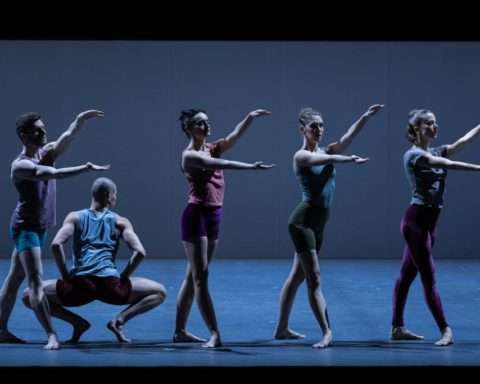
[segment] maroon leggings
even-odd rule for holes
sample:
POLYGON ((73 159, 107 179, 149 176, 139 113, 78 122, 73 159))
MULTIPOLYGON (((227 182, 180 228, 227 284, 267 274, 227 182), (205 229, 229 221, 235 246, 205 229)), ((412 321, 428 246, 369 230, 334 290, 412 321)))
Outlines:
POLYGON ((440 213, 440 209, 416 205, 411 205, 407 210, 401 221, 401 231, 406 241, 400 275, 396 282, 393 297, 393 311, 392 326, 404 326, 404 322, 403 315, 409 288, 419 272, 423 287, 425 299, 430 310, 440 330, 448 326, 443 312, 441 300, 436 287, 435 278, 435 270, 431 251, 435 240, 435 233, 437 221, 440 213))

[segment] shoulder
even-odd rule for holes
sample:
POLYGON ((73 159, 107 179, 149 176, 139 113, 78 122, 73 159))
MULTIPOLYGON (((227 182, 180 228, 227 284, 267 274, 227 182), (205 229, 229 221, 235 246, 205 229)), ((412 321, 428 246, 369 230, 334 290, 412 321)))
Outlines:
POLYGON ((132 224, 129 219, 116 213, 112 212, 111 212, 115 220, 117 227, 122 230, 128 227, 132 227, 132 224))
POLYGON ((72 211, 67 214, 65 218, 64 223, 77 224, 80 220, 81 215, 85 212, 85 210, 82 210, 78 211, 72 211))
POLYGON ((223 148, 224 143, 225 145, 226 139, 224 138, 222 138, 210 143, 207 143, 207 147, 209 150, 212 157, 218 157, 221 155, 223 148))
POLYGON ((436 147, 430 149, 429 152, 430 153, 435 156, 445 157, 446 156, 446 152, 448 148, 448 145, 446 144, 444 145, 443 145, 436 147))

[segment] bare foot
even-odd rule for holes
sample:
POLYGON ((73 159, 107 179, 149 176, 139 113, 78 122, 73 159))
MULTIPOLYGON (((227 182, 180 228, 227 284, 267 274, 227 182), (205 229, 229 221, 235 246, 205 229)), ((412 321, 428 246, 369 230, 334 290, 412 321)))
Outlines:
POLYGON ((206 343, 202 344, 202 347, 207 348, 214 348, 222 346, 222 345, 219 334, 215 333, 213 333, 209 341, 206 343))
POLYGON ((0 332, 0 343, 22 344, 27 342, 17 337, 7 330, 3 330, 1 331, 0 332))
POLYGON ((324 335, 323 339, 319 342, 313 345, 312 347, 315 348, 325 348, 332 344, 333 339, 333 335, 331 330, 328 330, 324 335))
POLYGON ((391 340, 423 340, 425 336, 418 335, 412 332, 406 328, 402 326, 403 327, 393 327, 391 333, 391 340))
POLYGON ((173 343, 180 342, 187 342, 185 343, 192 342, 206 342, 207 340, 196 336, 186 331, 182 331, 174 334, 173 339, 173 343))
POLYGON ((274 338, 277 339, 283 340, 284 339, 301 339, 305 338, 305 335, 299 333, 292 330, 288 328, 281 330, 277 330, 274 335, 274 338))
POLYGON ((44 349, 49 350, 57 350, 60 348, 60 344, 58 340, 57 336, 55 333, 51 333, 53 334, 48 335, 48 341, 46 345, 45 344, 44 349))
POLYGON ((84 332, 85 332, 90 328, 90 324, 88 321, 84 320, 83 321, 79 321, 77 324, 73 325, 73 331, 72 336, 68 341, 67 339, 66 343, 77 343, 84 332))
POLYGON ((118 341, 122 343, 130 343, 132 339, 127 338, 124 334, 122 330, 122 326, 119 322, 118 320, 112 320, 108 322, 107 327, 110 330, 114 333, 117 338, 118 341))
POLYGON ((435 343, 436 346, 446 346, 450 345, 454 343, 452 330, 451 329, 450 327, 446 327, 442 332, 442 337, 436 342, 435 343))

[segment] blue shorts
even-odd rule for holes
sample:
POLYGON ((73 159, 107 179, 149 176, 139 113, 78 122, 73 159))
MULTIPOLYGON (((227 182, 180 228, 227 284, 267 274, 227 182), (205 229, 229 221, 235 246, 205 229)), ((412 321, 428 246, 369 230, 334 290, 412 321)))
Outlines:
POLYGON ((10 229, 11 236, 14 241, 17 252, 21 252, 31 248, 38 247, 42 247, 46 239, 47 235, 46 229, 35 230, 17 229, 10 229))

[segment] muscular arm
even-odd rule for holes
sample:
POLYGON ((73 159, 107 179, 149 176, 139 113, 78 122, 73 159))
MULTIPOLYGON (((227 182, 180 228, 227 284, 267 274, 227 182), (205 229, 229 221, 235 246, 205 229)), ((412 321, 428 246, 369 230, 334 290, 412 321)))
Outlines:
POLYGON ((128 263, 125 268, 121 273, 121 278, 129 278, 146 256, 146 252, 130 221, 127 219, 119 216, 117 219, 117 225, 122 232, 122 237, 128 246, 133 252, 131 257, 128 263))
POLYGON ((100 111, 94 110, 89 110, 81 113, 76 117, 74 121, 70 124, 68 129, 60 135, 56 141, 49 143, 47 149, 52 150, 52 155, 56 158, 62 154, 70 145, 73 140, 78 134, 80 132, 83 125, 86 120, 93 117, 103 117, 104 113, 100 111))
POLYGON ((74 233, 75 225, 78 221, 78 212, 70 212, 66 217, 61 228, 57 233, 52 242, 51 247, 52 252, 57 266, 63 279, 68 279, 69 273, 66 265, 66 261, 64 249, 63 245, 65 244, 74 233))
POLYGON ((12 175, 17 178, 37 181, 40 180, 61 179, 70 177, 94 170, 105 170, 109 169, 109 166, 98 166, 92 163, 88 163, 79 166, 59 168, 37 164, 25 159, 14 162, 12 169, 12 175))

